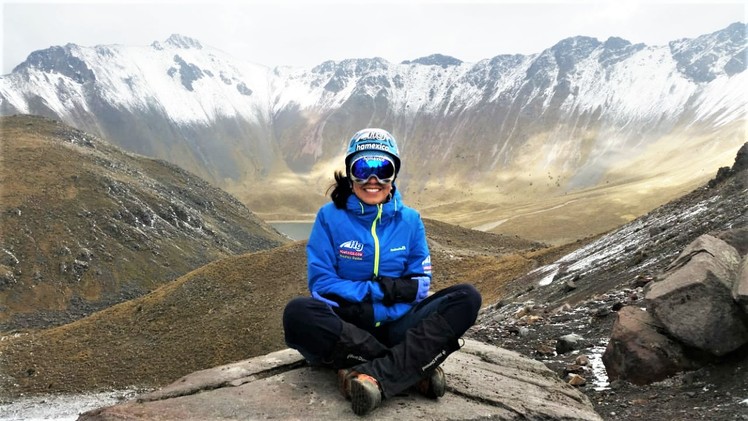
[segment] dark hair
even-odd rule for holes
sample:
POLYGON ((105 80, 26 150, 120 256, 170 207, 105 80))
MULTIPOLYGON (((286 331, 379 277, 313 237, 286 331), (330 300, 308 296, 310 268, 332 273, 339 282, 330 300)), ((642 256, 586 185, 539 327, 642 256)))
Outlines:
POLYGON ((332 189, 331 198, 337 209, 345 209, 348 198, 353 192, 351 182, 348 176, 341 171, 335 171, 334 176, 335 180, 335 184, 333 184, 328 188, 327 193, 329 193, 332 189))

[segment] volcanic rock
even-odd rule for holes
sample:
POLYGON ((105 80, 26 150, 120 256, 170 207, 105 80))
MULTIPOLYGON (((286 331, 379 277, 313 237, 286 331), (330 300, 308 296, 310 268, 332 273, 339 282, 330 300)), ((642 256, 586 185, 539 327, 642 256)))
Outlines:
POLYGON ((745 316, 733 298, 732 291, 736 282, 740 257, 735 249, 725 242, 709 235, 703 235, 689 245, 671 265, 671 270, 664 280, 651 284, 645 296, 648 309, 665 327, 669 333, 683 343, 708 352, 716 356, 722 356, 737 349, 748 341, 748 328, 743 320, 745 316))
POLYGON ((627 306, 620 310, 613 327, 610 340, 602 357, 609 380, 623 379, 635 384, 647 384, 664 379, 678 372, 697 367, 694 361, 687 357, 683 345, 663 334, 664 327, 647 312, 637 307, 627 306))
MULTIPOLYGON (((360 419, 352 413, 349 402, 339 395, 334 370, 308 366, 296 351, 286 349, 263 356, 190 374, 159 390, 120 404, 87 412, 78 417, 78 421, 98 421, 132 419, 238 419, 261 418, 266 419, 349 420, 360 419)), ((563 382, 541 363, 507 350, 467 339, 461 350, 451 355, 442 366, 447 377, 447 394, 438 400, 430 400, 412 392, 385 401, 371 416, 378 419, 428 419, 483 420, 550 419, 601 420, 584 394, 563 382)))

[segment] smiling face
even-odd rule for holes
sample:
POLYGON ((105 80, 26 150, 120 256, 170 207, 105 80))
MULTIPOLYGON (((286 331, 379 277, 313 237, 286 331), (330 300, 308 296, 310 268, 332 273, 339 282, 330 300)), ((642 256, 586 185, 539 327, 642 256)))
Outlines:
POLYGON ((353 181, 353 193, 363 202, 370 205, 376 205, 384 202, 388 197, 392 190, 392 183, 382 184, 377 181, 376 177, 372 176, 367 181, 365 184, 360 184, 353 181))

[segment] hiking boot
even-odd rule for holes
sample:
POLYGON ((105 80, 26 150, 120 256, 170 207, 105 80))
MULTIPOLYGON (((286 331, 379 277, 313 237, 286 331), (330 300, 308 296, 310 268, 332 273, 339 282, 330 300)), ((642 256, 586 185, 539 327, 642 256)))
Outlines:
POLYGON ((350 381, 359 374, 359 373, 352 369, 349 368, 345 369, 339 369, 337 373, 338 379, 338 387, 341 395, 347 399, 350 399, 350 381))
POLYGON ((353 412, 357 415, 364 415, 370 412, 381 404, 382 396, 377 380, 369 375, 359 373, 349 381, 349 387, 351 403, 353 412))
POLYGON ((446 377, 441 367, 437 367, 429 376, 419 381, 416 385, 418 392, 424 396, 432 399, 436 399, 443 396, 446 390, 446 377))

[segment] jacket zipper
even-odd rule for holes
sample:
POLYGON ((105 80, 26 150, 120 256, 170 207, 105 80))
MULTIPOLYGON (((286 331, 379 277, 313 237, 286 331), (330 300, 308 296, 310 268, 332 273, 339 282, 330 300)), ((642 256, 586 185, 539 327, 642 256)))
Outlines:
POLYGON ((377 222, 381 220, 382 210, 382 204, 377 204, 378 210, 377 215, 372 223, 371 229, 371 233, 374 241, 374 268, 373 272, 375 277, 378 276, 379 265, 380 257, 380 249, 379 240, 376 231, 377 222))

